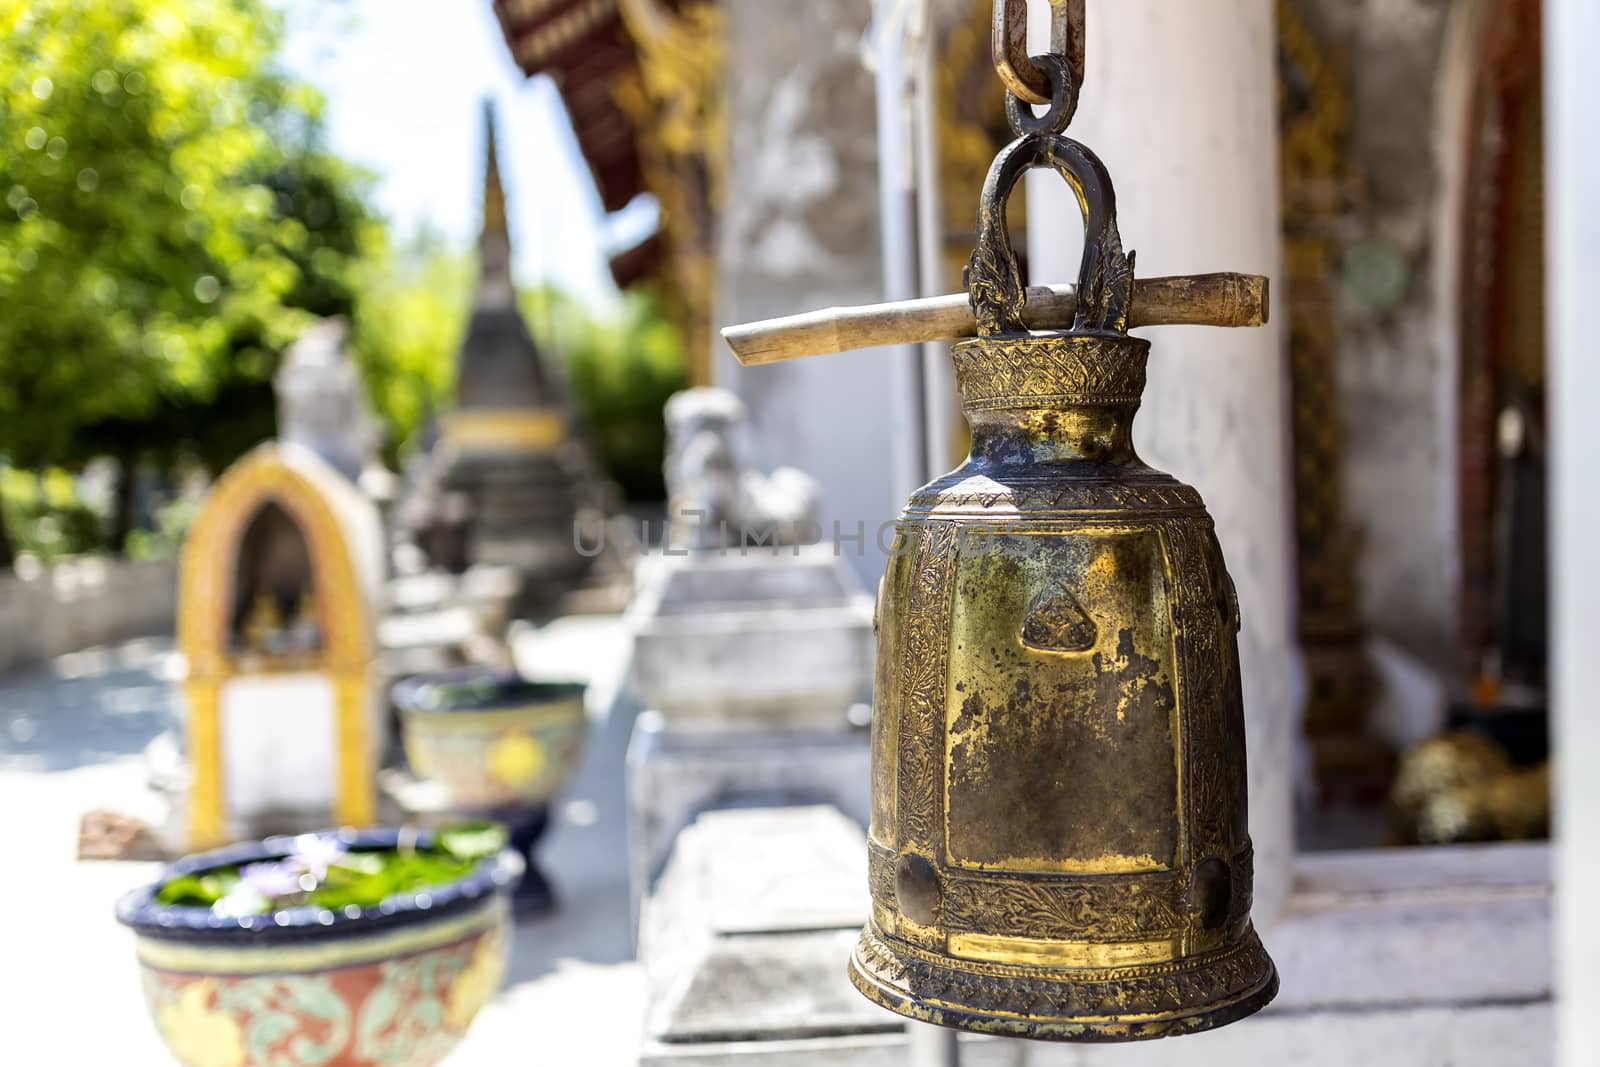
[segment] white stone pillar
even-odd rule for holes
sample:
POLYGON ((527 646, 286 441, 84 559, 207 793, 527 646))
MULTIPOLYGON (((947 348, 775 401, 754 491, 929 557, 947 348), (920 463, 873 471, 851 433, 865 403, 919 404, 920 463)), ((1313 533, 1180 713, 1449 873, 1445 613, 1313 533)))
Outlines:
POLYGON ((1600 898, 1600 778, 1589 771, 1600 754, 1600 486, 1595 475, 1600 469, 1600 373, 1594 304, 1600 281, 1600 111, 1594 65, 1600 46, 1600 5, 1593 0, 1546 0, 1544 24, 1547 168, 1547 276, 1550 280, 1549 357, 1549 410, 1553 484, 1551 581, 1553 652, 1552 689, 1555 743, 1559 763, 1555 801, 1557 1001, 1559 1062, 1565 1067, 1587 1067, 1600 1062, 1600 930, 1594 910, 1600 898))
MULTIPOLYGON (((1275 36, 1272 0, 1231 0, 1227 3, 1175 3, 1171 0, 1094 0, 1088 6, 1087 78, 1078 115, 1068 133, 1100 154, 1115 181, 1124 246, 1137 252, 1136 273, 1142 277, 1229 270, 1271 275, 1283 308, 1275 36)), ((1154 345, 1145 402, 1136 424, 1136 445, 1146 461, 1197 487, 1208 503, 1244 613, 1240 645, 1250 764, 1250 825, 1256 852, 1256 920, 1265 927, 1287 899, 1293 848, 1292 764, 1302 685, 1291 625, 1291 524, 1285 352, 1281 312, 1266 330, 1163 328, 1149 333, 1154 345)), ((1079 210, 1064 181, 1042 171, 1029 179, 1029 251, 1033 283, 1076 281, 1082 224, 1079 210)))

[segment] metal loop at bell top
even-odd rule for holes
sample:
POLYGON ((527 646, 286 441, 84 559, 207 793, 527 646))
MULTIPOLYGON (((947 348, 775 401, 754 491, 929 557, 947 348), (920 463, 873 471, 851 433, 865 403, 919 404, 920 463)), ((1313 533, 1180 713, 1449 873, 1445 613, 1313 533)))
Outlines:
POLYGON ((980 337, 1025 331, 1023 312, 1026 295, 1017 261, 1006 226, 1005 203, 1025 171, 1038 167, 1053 168, 1072 186, 1084 211, 1085 237, 1073 331, 1078 332, 1125 332, 1133 284, 1133 256, 1124 252, 1117 224, 1115 190, 1102 161, 1085 145, 1057 133, 1026 134, 1001 150, 991 167, 980 200, 977 240, 965 275, 980 337))
POLYGON ((1078 88, 1069 64, 1064 56, 1052 53, 1032 57, 1033 62, 1049 76, 1051 97, 1047 111, 1042 115, 1036 115, 1029 104, 1012 92, 1007 92, 1005 106, 1008 122, 1018 135, 1061 133, 1069 125, 1076 112, 1079 97, 1078 88))

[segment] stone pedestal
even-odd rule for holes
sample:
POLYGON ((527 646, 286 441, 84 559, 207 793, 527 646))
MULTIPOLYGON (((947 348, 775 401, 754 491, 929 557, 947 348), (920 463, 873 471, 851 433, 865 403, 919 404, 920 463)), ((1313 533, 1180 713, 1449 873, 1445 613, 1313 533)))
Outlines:
POLYGON ((652 557, 639 567, 639 588, 625 620, 634 642, 628 683, 646 712, 637 722, 627 762, 631 894, 636 906, 663 864, 677 833, 701 812, 716 808, 827 802, 866 822, 870 784, 869 740, 862 725, 870 707, 874 649, 871 598, 862 593, 850 568, 823 546, 742 551, 738 548, 652 557))
MULTIPOLYGON (((671 863, 644 909, 640 954, 647 981, 646 1033, 640 1067, 903 1067, 911 1061, 905 1021, 862 998, 850 986, 842 966, 867 916, 866 845, 862 829, 835 809, 814 806, 711 813, 701 817, 679 837, 671 863)), ((1023 1067, 1028 1046, 975 1035, 960 1036, 961 1067, 1023 1067)))
MULTIPOLYGON (((1228 1067, 1240 1064, 1291 1064, 1320 1067, 1359 1063, 1372 1067, 1550 1065, 1550 847, 1540 843, 1414 850, 1383 850, 1307 856, 1294 864, 1294 905, 1268 931, 1284 984, 1279 999, 1258 1017, 1194 1037, 1121 1046, 1001 1040, 961 1035, 961 1067, 1228 1067)), ((855 1010, 839 999, 840 967, 867 907, 861 831, 833 809, 769 809, 704 815, 680 835, 670 864, 644 908, 640 957, 648 978, 645 1064, 787 1067, 903 1067, 911 1053, 899 1021, 865 1002, 855 1010)))
POLYGON ((711 733, 800 729, 841 729, 851 705, 869 700, 873 667, 872 601, 861 589, 846 564, 823 545, 797 548, 712 551, 681 556, 656 556, 640 566, 638 591, 626 617, 634 639, 630 684, 643 706, 659 711, 673 731, 711 733))
POLYGON ((512 607, 521 586, 521 574, 513 568, 476 566, 459 575, 436 571, 394 578, 387 585, 387 612, 378 629, 385 675, 392 682, 417 674, 445 670, 476 663, 509 665, 510 651, 505 637, 512 607))

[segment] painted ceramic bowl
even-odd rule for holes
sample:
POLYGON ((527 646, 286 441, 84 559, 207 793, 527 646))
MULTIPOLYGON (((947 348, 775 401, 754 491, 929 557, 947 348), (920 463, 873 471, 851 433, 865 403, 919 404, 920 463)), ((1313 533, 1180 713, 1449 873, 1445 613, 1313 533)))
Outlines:
POLYGON ((400 712, 402 741, 413 772, 442 786, 459 811, 490 811, 544 804, 563 786, 576 767, 587 727, 583 684, 532 682, 515 675, 483 669, 418 676, 398 684, 392 697, 400 712))
MULTIPOLYGON (((135 931, 145 1000, 163 1039, 179 1063, 189 1067, 431 1067, 443 1060, 502 982, 510 942, 508 893, 523 869, 521 857, 508 850, 480 861, 466 877, 421 891, 392 896, 375 906, 332 911, 308 906, 265 915, 222 916, 205 907, 163 905, 155 899, 162 886, 175 878, 242 864, 278 860, 293 851, 292 838, 271 838, 187 857, 170 867, 157 882, 126 894, 117 904, 117 918, 135 931)), ((338 839, 353 852, 396 848, 401 830, 339 831, 338 839)), ((428 834, 410 835, 425 845, 428 834)))

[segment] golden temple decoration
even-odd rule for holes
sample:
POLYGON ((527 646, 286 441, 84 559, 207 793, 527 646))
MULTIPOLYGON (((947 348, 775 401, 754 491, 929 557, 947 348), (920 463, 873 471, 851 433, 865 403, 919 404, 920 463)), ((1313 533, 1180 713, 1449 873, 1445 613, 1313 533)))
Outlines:
POLYGON ((555 452, 568 439, 565 414, 559 408, 493 410, 473 408, 455 411, 441 419, 442 438, 448 446, 464 451, 509 451, 539 453, 555 452))
POLYGON ((269 636, 281 629, 282 621, 274 599, 268 594, 263 593, 257 595, 250 609, 242 630, 246 648, 253 652, 265 652, 269 636))
POLYGON ((611 88, 618 107, 632 119, 639 133, 645 182, 660 202, 662 232, 668 242, 672 293, 680 301, 690 385, 710 385, 711 319, 715 296, 715 217, 720 204, 727 146, 726 111, 722 86, 725 13, 717 2, 691 2, 670 11, 657 0, 618 0, 623 21, 639 52, 639 68, 616 79, 611 88))
POLYGON ((1381 788, 1389 767, 1389 753, 1363 735, 1370 688, 1356 584, 1356 541, 1343 514, 1342 455, 1337 376, 1339 345, 1335 302, 1336 226, 1349 213, 1353 182, 1345 152, 1348 124, 1345 82, 1292 0, 1279 0, 1280 100, 1285 249, 1289 286, 1289 328, 1298 598, 1298 636, 1304 651, 1310 681, 1304 728, 1310 739, 1316 780, 1325 787, 1381 788))
POLYGON ((1516 765, 1504 748, 1479 732, 1458 729, 1432 738, 1409 750, 1400 761, 1391 798, 1396 836, 1404 844, 1458 844, 1474 842, 1539 839, 1549 837, 1551 765, 1548 760, 1526 767, 1516 765))
POLYGON ((481 234, 504 235, 508 233, 506 201, 503 184, 499 172, 497 148, 492 112, 486 112, 485 129, 486 133, 484 190, 481 234))
MULTIPOLYGON (((957 285, 971 247, 971 206, 979 197, 996 145, 1010 139, 1003 99, 991 90, 994 73, 990 55, 992 0, 962 0, 965 7, 951 23, 936 53, 934 88, 937 129, 937 153, 942 220, 945 241, 943 260, 947 264, 948 284, 957 285)), ((1026 206, 1020 200, 1009 208, 1013 230, 1026 232, 1026 206)))

